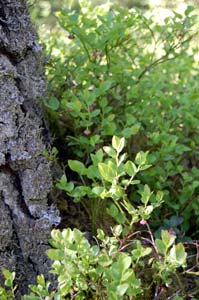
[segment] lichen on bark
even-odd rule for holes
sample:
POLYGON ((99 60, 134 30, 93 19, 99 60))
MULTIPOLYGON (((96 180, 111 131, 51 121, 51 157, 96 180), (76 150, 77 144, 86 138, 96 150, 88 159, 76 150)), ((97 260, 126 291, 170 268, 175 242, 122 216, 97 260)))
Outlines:
POLYGON ((25 291, 28 283, 32 282, 38 274, 43 273, 47 276, 49 265, 45 252, 48 247, 48 240, 52 227, 58 224, 60 220, 56 206, 49 201, 49 197, 52 187, 51 164, 43 154, 46 147, 46 140, 44 136, 44 129, 43 110, 41 98, 45 92, 45 84, 41 50, 38 46, 36 32, 31 24, 26 5, 23 0, 0 0, 0 208, 1 212, 0 223, 0 268, 5 267, 17 273, 19 295, 25 291))

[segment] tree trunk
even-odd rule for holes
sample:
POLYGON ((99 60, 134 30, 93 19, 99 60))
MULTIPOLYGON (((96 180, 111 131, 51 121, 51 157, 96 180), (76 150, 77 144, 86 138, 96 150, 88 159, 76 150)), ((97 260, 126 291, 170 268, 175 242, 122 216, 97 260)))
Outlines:
POLYGON ((19 293, 25 290, 26 284, 33 281, 39 273, 47 274, 49 262, 45 254, 47 248, 50 231, 55 224, 59 223, 58 212, 51 202, 49 196, 52 186, 51 168, 50 163, 43 154, 46 147, 41 96, 44 95, 45 85, 43 74, 42 58, 40 46, 37 44, 35 31, 31 24, 24 0, 0 0, 0 213, 0 268, 4 267, 16 271, 19 289, 19 293))

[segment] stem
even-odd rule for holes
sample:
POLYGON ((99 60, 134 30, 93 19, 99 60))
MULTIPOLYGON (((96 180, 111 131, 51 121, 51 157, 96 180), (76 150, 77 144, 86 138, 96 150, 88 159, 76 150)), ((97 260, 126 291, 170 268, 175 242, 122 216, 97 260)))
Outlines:
MULTIPOLYGON (((140 172, 140 166, 138 166, 137 169, 136 173, 130 177, 129 181, 128 182, 128 187, 130 185, 136 175, 136 174, 140 172)), ((126 186, 126 188, 127 188, 127 187, 126 186)))
POLYGON ((123 211, 120 205, 117 200, 114 200, 113 198, 113 200, 115 204, 118 208, 123 215, 123 211))
POLYGON ((93 200, 92 198, 92 202, 91 215, 91 234, 94 235, 96 234, 96 227, 97 211, 97 202, 95 197, 93 200))
POLYGON ((88 186, 87 185, 85 181, 83 176, 81 175, 79 175, 82 182, 84 186, 88 186))
POLYGON ((110 58, 108 52, 108 47, 106 42, 105 48, 105 52, 107 64, 107 74, 108 74, 110 67, 110 58))
POLYGON ((151 241, 156 252, 159 257, 159 253, 157 247, 156 247, 154 238, 152 232, 148 223, 147 221, 146 224, 151 240, 151 241))
POLYGON ((133 233, 129 235, 128 235, 122 240, 120 241, 120 245, 118 251, 122 251, 123 250, 129 246, 133 244, 132 243, 135 241, 131 241, 126 244, 125 244, 129 238, 134 236, 135 235, 139 234, 140 232, 141 231, 137 231, 133 233))
POLYGON ((91 214, 92 214, 89 208, 87 202, 89 201, 84 201, 84 198, 83 200, 82 198, 81 203, 83 206, 83 207, 88 215, 91 220, 91 214))
POLYGON ((185 291, 184 286, 180 278, 176 272, 175 275, 175 276, 181 289, 185 295, 185 291))
POLYGON ((156 60, 149 65, 145 67, 145 68, 140 74, 138 77, 137 82, 136 80, 135 84, 138 84, 142 78, 145 74, 145 73, 149 71, 154 67, 157 65, 161 64, 161 63, 175 59, 178 55, 175 56, 171 58, 169 58, 169 54, 174 50, 178 49, 179 48, 184 44, 192 39, 196 34, 194 34, 192 35, 182 42, 180 42, 170 47, 166 54, 156 60))
POLYGON ((91 57, 89 53, 88 49, 83 39, 75 32, 75 34, 79 39, 82 44, 85 51, 90 62, 92 62, 91 57))

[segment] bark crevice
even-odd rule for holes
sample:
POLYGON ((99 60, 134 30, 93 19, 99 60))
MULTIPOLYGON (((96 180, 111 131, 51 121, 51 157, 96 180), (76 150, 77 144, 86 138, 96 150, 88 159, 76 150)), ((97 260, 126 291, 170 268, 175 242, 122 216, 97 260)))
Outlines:
POLYGON ((59 213, 55 203, 50 203, 48 199, 52 188, 51 163, 43 154, 46 147, 46 139, 43 135, 44 131, 48 132, 43 116, 43 108, 41 99, 45 92, 45 83, 43 71, 43 60, 40 48, 37 44, 35 31, 31 24, 24 0, 0 0, 0 125, 0 208, 1 212, 0 223, 0 270, 4 267, 17 272, 18 288, 18 295, 27 291, 27 285, 33 282, 38 274, 42 273, 47 277, 50 263, 45 254, 51 229, 60 223, 59 213))

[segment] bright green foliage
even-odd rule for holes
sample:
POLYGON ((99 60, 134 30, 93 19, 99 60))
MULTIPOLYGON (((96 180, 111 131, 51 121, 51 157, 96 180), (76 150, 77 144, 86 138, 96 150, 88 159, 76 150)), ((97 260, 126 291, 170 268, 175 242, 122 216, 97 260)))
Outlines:
MULTIPOLYGON (((196 227, 199 223, 198 196, 199 173, 196 167, 198 163, 197 154, 199 142, 198 121, 199 111, 198 107, 197 53, 198 49, 191 41, 194 37, 196 29, 196 20, 192 7, 188 7, 184 14, 174 12, 172 17, 167 17, 159 24, 152 15, 146 14, 138 10, 106 5, 94 7, 91 2, 82 0, 78 11, 65 9, 57 14, 58 22, 65 31, 62 36, 49 41, 48 49, 52 49, 51 65, 48 69, 51 93, 47 106, 51 108, 51 116, 56 124, 56 130, 63 140, 67 137, 67 146, 73 154, 72 158, 82 162, 87 167, 90 163, 91 154, 109 141, 113 135, 122 136, 127 139, 127 151, 131 158, 141 150, 149 150, 148 162, 154 165, 143 174, 139 175, 143 183, 149 185, 155 190, 165 190, 165 204, 154 219, 154 224, 164 224, 167 214, 172 218, 177 218, 182 221, 178 229, 181 233, 188 230, 190 225, 190 217, 194 215, 192 226, 197 235, 196 227)), ((109 178, 114 177, 111 166, 109 166, 109 178)), ((128 164, 128 172, 133 172, 133 165, 128 164)), ((90 177, 95 172, 93 165, 90 169, 90 177)), ((105 152, 111 151, 106 147, 105 152)), ((103 173, 103 164, 100 169, 103 173)))
MULTIPOLYGON (((112 146, 105 146, 92 155, 92 165, 85 167, 81 162, 69 160, 69 167, 80 175, 84 174, 92 181, 83 180, 84 185, 76 187, 72 190, 68 191, 64 184, 61 188, 67 192, 76 201, 84 201, 85 207, 91 207, 90 212, 92 224, 92 229, 96 230, 97 213, 100 212, 100 207, 107 198, 107 212, 119 225, 114 226, 112 230, 113 237, 107 237, 102 230, 98 230, 98 239, 102 240, 102 245, 106 250, 104 255, 104 250, 99 249, 95 254, 99 260, 98 264, 104 268, 108 267, 108 270, 103 269, 103 276, 96 265, 95 270, 101 280, 108 275, 113 277, 113 279, 104 279, 101 284, 107 280, 106 291, 97 283, 96 285, 108 295, 108 299, 123 299, 124 294, 135 296, 138 294, 143 294, 141 278, 136 278, 136 274, 130 272, 129 269, 132 265, 133 270, 140 267, 144 267, 142 258, 151 254, 155 250, 156 256, 148 260, 151 269, 149 277, 156 283, 163 282, 167 284, 172 284, 172 276, 178 267, 186 267, 186 261, 187 255, 182 243, 174 244, 176 237, 173 233, 165 230, 161 231, 161 238, 154 240, 148 226, 152 246, 144 248, 140 240, 135 239, 129 243, 129 238, 135 235, 134 229, 134 225, 139 222, 143 225, 148 225, 147 221, 151 216, 154 209, 162 203, 163 194, 159 191, 155 196, 147 184, 143 185, 134 177, 141 171, 146 170, 151 167, 147 162, 147 157, 148 153, 140 152, 136 155, 135 163, 127 159, 127 153, 121 153, 125 147, 125 139, 113 135, 112 142, 112 146), (139 196, 139 204, 135 205, 132 199, 128 198, 127 190, 131 185, 139 187, 135 190, 139 196), (124 278, 130 278, 131 283, 135 281, 135 287, 130 289, 133 294, 129 294, 129 289, 128 282, 124 282, 120 276, 124 273, 124 278), (120 268, 120 263, 113 260, 113 257, 119 259, 124 266, 124 271, 120 268), (126 253, 119 253, 128 247, 126 253), (128 276, 125 272, 128 268, 128 276), (101 250, 103 255, 99 254, 101 250)), ((52 259, 64 258, 68 251, 52 250, 47 251, 52 259)), ((89 269, 88 264, 82 271, 82 272, 88 280, 89 269)), ((76 257, 69 251, 70 258, 63 261, 75 261, 76 267, 76 257)), ((65 244, 70 240, 70 244, 74 245, 74 238, 71 232, 71 239, 68 235, 65 244)), ((85 253, 89 256, 89 245, 86 239, 84 238, 86 242, 85 253)), ((88 284, 84 281, 83 287, 88 290, 88 284)), ((64 175, 56 186, 60 186, 63 180, 64 175)), ((56 231, 57 237, 61 238, 60 233, 56 231)), ((59 270, 63 269, 63 266, 59 265, 59 270)), ((57 242, 51 245, 57 247, 57 242)), ((92 268, 94 263, 92 258, 91 262, 92 268)), ((101 294, 96 290, 96 295, 101 294)), ((98 299, 103 299, 103 294, 98 299)), ((78 241, 77 245, 81 245, 80 241, 78 241)), ((68 291, 72 288, 68 286, 68 291)), ((70 183, 66 182, 66 186, 70 183)), ((81 257, 80 253, 77 257, 81 257)), ((89 285, 90 289, 92 284, 89 285)))
POLYGON ((157 239, 155 240, 155 244, 159 253, 164 256, 164 260, 156 261, 155 264, 157 264, 157 269, 159 269, 159 271, 158 275, 163 281, 168 283, 168 285, 171 281, 171 280, 168 276, 174 272, 176 267, 186 266, 186 261, 187 255, 184 248, 183 244, 181 243, 174 245, 174 243, 176 236, 172 234, 167 231, 162 231, 161 234, 161 239, 157 239))
POLYGON ((3 269, 2 272, 4 276, 5 280, 5 285, 6 289, 2 287, 0 287, 0 299, 3 300, 10 300, 15 299, 15 290, 16 288, 14 286, 15 272, 12 272, 12 273, 5 269, 3 269))
MULTIPOLYGON (((141 220, 148 220, 155 207, 159 206, 162 201, 163 193, 159 192, 154 196, 148 185, 142 185, 139 180, 136 180, 135 177, 138 173, 149 168, 151 166, 147 164, 147 154, 149 153, 139 152, 136 156, 135 163, 127 159, 127 153, 121 153, 125 146, 125 139, 113 135, 112 142, 112 146, 103 146, 103 152, 100 148, 91 158, 92 164, 86 168, 82 162, 74 160, 69 160, 69 166, 73 171, 78 172, 80 176, 85 175, 82 184, 74 188, 73 182, 67 182, 64 174, 56 186, 66 191, 69 196, 73 197, 74 201, 76 202, 80 201, 84 203, 85 207, 90 208, 89 212, 92 224, 92 233, 95 234, 97 224, 98 216, 100 213, 100 205, 106 208, 109 215, 119 223, 123 224, 127 222, 131 226, 141 220), (140 199, 140 205, 135 205, 134 200, 128 197, 128 188, 134 185, 137 195, 140 199)), ((99 221, 102 222, 102 216, 99 221)))
MULTIPOLYGON (((57 275, 57 285, 52 291, 51 282, 46 282, 43 275, 39 275, 37 279, 37 285, 30 285, 30 294, 22 296, 22 300, 61 300, 72 299, 81 300, 86 299, 101 300, 105 299, 114 300, 150 300, 153 284, 169 286, 171 296, 176 289, 175 276, 181 289, 179 295, 186 296, 181 277, 181 272, 186 273, 187 254, 182 243, 175 244, 176 235, 168 231, 162 229, 160 239, 154 239, 153 235, 147 221, 151 216, 154 209, 162 203, 163 193, 159 192, 154 196, 148 185, 143 185, 134 179, 137 173, 150 167, 147 163, 147 153, 141 152, 136 155, 135 163, 127 159, 127 154, 122 152, 125 147, 125 139, 113 135, 112 146, 105 146, 104 151, 98 150, 92 157, 94 172, 88 171, 91 166, 87 168, 79 161, 69 161, 72 170, 77 172, 81 175, 89 173, 94 185, 74 187, 74 183, 68 182, 64 174, 57 185, 73 197, 81 200, 86 195, 90 201, 96 197, 99 201, 104 202, 106 198, 110 201, 107 211, 115 220, 117 224, 111 228, 111 234, 107 235, 102 229, 97 229, 97 234, 95 238, 95 243, 90 243, 83 232, 76 229, 52 230, 50 243, 52 247, 47 252, 48 257, 53 261, 51 272, 57 275), (132 185, 138 185, 139 202, 136 206, 128 197, 126 189, 132 185), (141 227, 146 225, 144 236, 141 229, 135 230, 139 221, 141 227), (148 279, 143 279, 146 272, 148 279)), ((5 284, 10 290, 0 289, 2 300, 15 300, 13 282, 15 274, 4 269, 5 284)), ((175 299, 184 299, 179 297, 175 299)))
MULTIPOLYGON (((91 246, 81 232, 78 229, 72 230, 68 228, 61 233, 58 231, 52 231, 52 245, 57 248, 48 251, 48 256, 54 261, 53 266, 54 271, 58 276, 58 281, 62 291, 62 297, 72 293, 76 294, 75 299, 88 299, 89 294, 91 299, 101 299, 108 296, 109 299, 123 299, 123 294, 133 295, 135 296, 141 293, 140 282, 136 277, 132 267, 131 268, 132 261, 131 256, 126 253, 118 252, 118 240, 114 237, 105 237, 103 232, 99 230, 99 240, 102 236, 102 244, 91 246)), ((60 291, 56 292, 59 296, 60 291)))
POLYGON ((105 137, 120 133, 125 137, 128 138, 138 133, 141 124, 133 110, 136 99, 141 99, 137 95, 142 77, 157 65, 173 58, 181 52, 187 49, 186 40, 190 38, 189 32, 194 21, 190 18, 182 25, 182 16, 177 15, 173 18, 168 18, 162 26, 155 23, 152 18, 148 19, 139 11, 122 8, 110 9, 110 5, 93 7, 89 1, 80 1, 81 8, 80 12, 65 10, 57 14, 59 23, 68 33, 67 45, 60 55, 60 60, 57 60, 57 71, 50 69, 49 71, 54 83, 53 88, 55 96, 49 99, 48 106, 56 110, 60 101, 60 116, 66 121, 65 125, 73 133, 69 145, 74 146, 75 153, 81 157, 93 150, 96 145, 104 141, 105 137), (77 150, 77 144, 80 149, 77 150))
MULTIPOLYGON (((131 240, 133 233, 126 233, 126 229, 120 225, 116 225, 112 230, 112 236, 106 236, 102 230, 98 230, 96 245, 91 245, 85 237, 83 233, 77 229, 72 230, 69 228, 65 229, 61 232, 58 230, 52 230, 50 242, 52 246, 46 253, 53 262, 51 272, 57 275, 57 287, 52 291, 50 291, 50 282, 46 282, 43 275, 38 276, 37 281, 37 285, 30 285, 30 295, 24 295, 22 300, 42 300, 87 299, 103 299, 116 300, 131 299, 138 300, 142 298, 144 300, 149 300, 147 291, 150 291, 151 282, 156 281, 164 283, 172 282, 171 278, 173 272, 177 272, 177 267, 182 267, 186 262, 186 255, 182 244, 173 245, 174 239, 168 232, 162 232, 162 240, 159 240, 166 246, 169 251, 162 254, 158 252, 159 256, 155 258, 153 254, 153 246, 144 247, 138 239, 131 240), (152 257, 154 260, 151 267, 149 277, 149 283, 142 282, 142 278, 139 278, 140 268, 144 270, 149 268, 148 264, 152 257)), ((2 300, 15 299, 9 291, 2 290, 5 296, 2 300)), ((12 274, 7 271, 4 271, 6 278, 5 285, 12 287, 11 283, 7 283, 12 274)))

